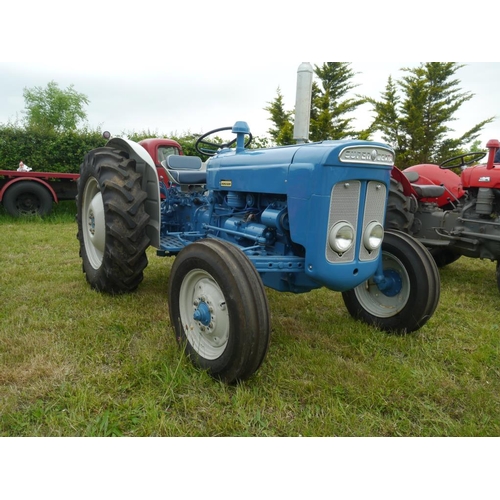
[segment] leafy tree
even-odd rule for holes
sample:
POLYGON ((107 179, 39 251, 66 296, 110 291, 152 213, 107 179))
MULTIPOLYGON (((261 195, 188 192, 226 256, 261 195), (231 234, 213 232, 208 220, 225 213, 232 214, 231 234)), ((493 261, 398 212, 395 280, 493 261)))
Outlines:
POLYGON ((46 88, 39 87, 29 88, 24 88, 23 94, 25 102, 25 121, 28 128, 35 128, 44 131, 49 132, 53 131, 59 133, 65 131, 72 131, 76 130, 77 126, 81 121, 85 121, 87 116, 83 106, 90 104, 87 95, 77 92, 72 85, 65 89, 60 89, 56 82, 52 81, 47 84, 46 88))
POLYGON ((459 88, 460 81, 453 76, 463 66, 453 62, 426 62, 415 68, 401 68, 406 74, 395 83, 390 75, 385 90, 381 95, 381 100, 366 98, 372 105, 375 112, 375 118, 370 128, 371 131, 380 130, 383 139, 395 149, 398 166, 402 168, 419 163, 439 163, 445 159, 463 152, 467 145, 476 141, 484 125, 493 121, 494 117, 484 120, 457 138, 450 138, 449 133, 454 131, 449 124, 456 119, 456 114, 462 105, 475 95, 470 92, 464 92, 459 88))

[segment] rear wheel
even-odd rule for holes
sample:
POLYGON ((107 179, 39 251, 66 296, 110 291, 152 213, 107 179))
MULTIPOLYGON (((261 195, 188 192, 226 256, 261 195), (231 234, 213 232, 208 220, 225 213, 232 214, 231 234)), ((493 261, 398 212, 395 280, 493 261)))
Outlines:
POLYGON ((248 378, 257 371, 263 361, 269 345, 270 331, 269 309, 266 294, 260 277, 250 260, 235 246, 223 241, 212 239, 206 239, 190 244, 181 251, 174 261, 170 276, 168 297, 170 318, 178 342, 182 346, 195 366, 208 372, 211 376, 227 383, 234 383, 248 378))
POLYGON ((47 188, 35 181, 18 181, 11 186, 6 192, 3 199, 3 204, 8 213, 14 217, 25 216, 31 216, 35 215, 42 216, 49 214, 52 209, 53 199, 47 188))
MULTIPOLYGON (((413 228, 414 221, 418 223, 419 221, 415 221, 415 217, 414 213, 416 205, 416 201, 410 197, 408 197, 404 194, 402 184, 395 179, 391 177, 386 217, 385 228, 404 232, 411 235, 414 233, 413 228)), ((448 248, 435 247, 428 249, 435 261, 438 268, 443 267, 452 263, 459 259, 461 255, 454 252, 448 248)))
POLYGON ((424 246, 414 239, 404 233, 394 231, 386 231, 382 247, 383 270, 385 281, 382 285, 377 285, 373 278, 353 289, 342 293, 344 302, 351 316, 386 331, 396 333, 408 333, 419 329, 428 321, 433 314, 438 304, 440 293, 440 279, 438 270, 433 258, 424 246))
POLYGON ((143 271, 147 264, 146 250, 149 244, 146 228, 149 218, 144 206, 147 195, 141 186, 142 177, 135 169, 135 161, 126 158, 122 152, 104 147, 92 151, 87 154, 81 167, 78 183, 77 206, 78 239, 80 243, 80 253, 84 273, 88 282, 94 289, 111 293, 123 293, 135 290, 143 278, 143 271))
POLYGON ((412 210, 412 198, 405 195, 401 183, 391 177, 385 224, 385 228, 402 231, 410 234, 414 219, 414 214, 412 210))

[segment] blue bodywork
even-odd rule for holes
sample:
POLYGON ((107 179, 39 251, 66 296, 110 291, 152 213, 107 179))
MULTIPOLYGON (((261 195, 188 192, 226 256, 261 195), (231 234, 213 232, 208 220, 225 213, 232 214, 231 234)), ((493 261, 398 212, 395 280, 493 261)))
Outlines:
POLYGON ((364 231, 369 222, 376 221, 383 225, 394 153, 387 145, 368 141, 328 141, 263 149, 245 149, 242 141, 247 130, 245 122, 238 122, 233 130, 237 133, 236 149, 222 149, 207 162, 206 172, 197 172, 198 184, 169 183, 160 185, 163 196, 161 212, 161 226, 159 255, 176 255, 186 245, 202 238, 217 238, 226 240, 239 247, 248 257, 261 275, 264 285, 282 291, 298 293, 325 286, 338 292, 354 288, 376 274, 381 258, 380 249, 369 253, 363 246, 364 231), (327 243, 331 228, 339 221, 347 221, 355 230, 355 243, 352 249, 344 254, 335 253, 327 243))

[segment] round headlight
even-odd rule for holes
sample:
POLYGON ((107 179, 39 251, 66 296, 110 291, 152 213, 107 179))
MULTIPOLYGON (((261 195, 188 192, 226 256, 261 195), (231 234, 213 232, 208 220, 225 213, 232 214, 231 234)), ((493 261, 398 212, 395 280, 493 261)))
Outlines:
POLYGON ((342 254, 349 250, 352 246, 354 242, 355 235, 354 228, 348 222, 342 221, 333 226, 329 233, 328 240, 330 246, 336 253, 342 254))
POLYGON ((383 240, 384 232, 383 226, 379 222, 372 221, 368 225, 365 230, 363 240, 364 245, 367 250, 371 252, 378 249, 381 245, 383 240))

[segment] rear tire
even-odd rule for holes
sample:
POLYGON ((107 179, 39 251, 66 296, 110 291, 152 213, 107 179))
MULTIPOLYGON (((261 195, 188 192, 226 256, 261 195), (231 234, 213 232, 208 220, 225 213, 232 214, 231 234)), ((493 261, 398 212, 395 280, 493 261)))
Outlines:
POLYGON ((143 271, 148 264, 146 252, 150 242, 145 230, 150 219, 144 208, 147 195, 141 186, 143 176, 135 170, 135 161, 127 158, 124 153, 104 146, 87 154, 80 169, 80 177, 78 181, 77 208, 78 237, 83 270, 91 287, 97 290, 115 294, 130 292, 136 289, 143 279, 143 271))
MULTIPOLYGON (((415 232, 412 228, 415 221, 415 213, 417 202, 412 197, 408 197, 404 194, 402 184, 395 179, 391 177, 385 226, 386 229, 398 230, 411 235, 415 232)), ((447 248, 436 247, 430 248, 426 247, 434 259, 438 268, 443 267, 452 263, 459 259, 461 255, 454 252, 447 248)))
POLYGON ((44 216, 50 213, 52 209, 53 199, 46 187, 35 181, 19 181, 10 186, 3 197, 3 204, 8 213, 14 217, 27 216, 44 216))
POLYGON ((386 229, 398 230, 406 233, 411 234, 411 230, 414 220, 414 214, 412 211, 412 199, 404 194, 402 184, 395 179, 391 177, 385 225, 386 229))
POLYGON ((263 362, 269 345, 270 333, 269 309, 264 287, 260 276, 246 255, 233 245, 221 240, 205 239, 190 244, 181 251, 174 261, 171 271, 168 296, 170 320, 178 342, 195 366, 206 371, 213 377, 229 384, 244 380, 254 374, 263 362))
POLYGON ((382 247, 382 253, 384 273, 395 285, 384 291, 379 288, 372 278, 359 286, 342 294, 346 306, 351 316, 383 330, 394 333, 409 333, 419 329, 431 318, 439 302, 440 290, 440 277, 435 261, 425 247, 416 240, 402 232, 392 231, 386 231, 382 247))

